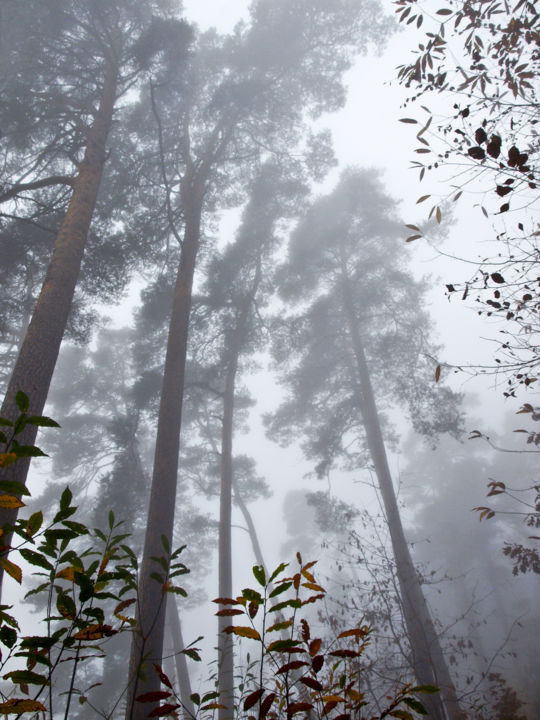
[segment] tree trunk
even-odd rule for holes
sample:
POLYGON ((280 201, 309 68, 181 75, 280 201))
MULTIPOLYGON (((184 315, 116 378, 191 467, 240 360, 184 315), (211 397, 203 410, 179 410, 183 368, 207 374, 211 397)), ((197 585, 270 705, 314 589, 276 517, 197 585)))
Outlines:
POLYGON ((193 719, 196 717, 196 711, 191 698, 192 693, 186 657, 181 651, 185 648, 181 626, 177 603, 173 595, 169 595, 167 606, 167 614, 172 635, 171 642, 174 654, 174 661, 179 688, 180 697, 186 714, 193 719))
MULTIPOLYGON (((232 598, 232 564, 231 515, 232 493, 232 450, 235 380, 238 365, 239 345, 233 340, 235 347, 231 348, 232 354, 227 370, 225 391, 223 401, 223 412, 220 471, 221 475, 219 538, 218 550, 219 556, 219 597, 232 598)), ((234 716, 234 660, 232 635, 224 632, 224 628, 230 625, 230 618, 218 616, 218 681, 219 703, 227 707, 218 710, 218 720, 232 720, 234 716)))
POLYGON ((174 294, 167 346, 159 412, 152 481, 142 563, 141 567, 137 617, 137 630, 133 634, 130 662, 126 717, 130 720, 144 720, 149 710, 147 704, 134 702, 139 694, 160 690, 160 679, 152 665, 161 663, 163 642, 166 594, 162 592, 162 585, 149 575, 153 572, 161 572, 160 566, 151 557, 163 557, 165 552, 161 539, 162 535, 172 544, 178 466, 178 462, 187 344, 194 272, 199 247, 202 205, 202 193, 196 177, 191 182, 186 177, 182 199, 185 210, 185 229, 174 294))
POLYGON ((263 567, 266 574, 266 567, 254 522, 250 512, 239 491, 236 480, 233 475, 233 480, 232 485, 234 493, 234 499, 241 511, 247 526, 247 528, 255 558, 257 564, 263 567))
MULTIPOLYGON (((106 157, 106 144, 110 130, 116 97, 117 68, 111 61, 106 68, 100 104, 89 132, 85 154, 74 183, 73 193, 66 213, 58 231, 54 249, 38 299, 14 368, 0 413, 2 417, 13 420, 18 414, 15 398, 17 392, 22 389, 30 399, 29 415, 42 415, 71 307, 88 233, 96 202, 106 157)), ((3 471, 2 477, 25 485, 31 458, 24 458, 3 471)), ((18 513, 16 509, 0 509, 0 527, 14 524, 18 513)), ((22 444, 34 444, 37 431, 36 426, 27 426, 18 438, 22 444)), ((0 567, 0 587, 4 571, 0 567)), ((9 545, 10 534, 3 541, 9 545)))
MULTIPOLYGON (((231 524, 233 473, 233 458, 232 454, 234 418, 235 384, 239 358, 244 345, 252 304, 260 283, 261 271, 261 246, 259 248, 252 287, 242 301, 230 341, 225 349, 229 354, 223 402, 223 413, 220 470, 221 474, 219 540, 218 550, 219 554, 219 597, 232 597, 232 569, 231 524)), ((221 615, 218 619, 218 680, 219 702, 225 706, 218 711, 218 720, 232 720, 234 716, 234 656, 232 635, 225 633, 224 628, 230 625, 230 618, 221 615)))
POLYGON ((345 263, 342 258, 342 274, 344 307, 360 386, 360 408, 370 453, 378 480, 387 520, 394 554, 403 610, 412 654, 412 665, 419 684, 434 685, 440 688, 440 695, 425 695, 422 700, 434 720, 461 720, 463 716, 452 680, 427 605, 416 570, 413 563, 405 537, 394 490, 364 350, 357 324, 355 311, 345 263))

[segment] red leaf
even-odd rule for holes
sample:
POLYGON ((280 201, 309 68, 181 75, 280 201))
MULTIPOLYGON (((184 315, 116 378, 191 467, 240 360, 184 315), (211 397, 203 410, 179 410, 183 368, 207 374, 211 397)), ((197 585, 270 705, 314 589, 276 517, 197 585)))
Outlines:
POLYGON ((153 665, 160 678, 161 682, 166 686, 172 689, 172 685, 171 682, 166 674, 164 673, 159 665, 155 663, 153 663, 153 665))
POLYGON ((322 716, 324 716, 337 706, 338 702, 334 700, 326 703, 323 709, 322 716))
POLYGON ((273 693, 270 693, 264 700, 261 705, 260 712, 260 718, 264 718, 269 711, 274 700, 277 694, 273 693))
POLYGON ((147 702, 156 702, 170 697, 171 693, 164 691, 153 691, 144 693, 136 697, 136 701, 144 703, 147 702))
POLYGON ((312 667, 315 673, 318 673, 322 667, 324 663, 324 656, 322 655, 318 655, 313 658, 312 665, 312 667))
POLYGON ((332 651, 328 654, 337 657, 357 657, 361 654, 360 653, 352 650, 344 649, 337 649, 339 650, 332 651))
POLYGON ((264 688, 261 688, 248 695, 244 702, 243 708, 245 712, 246 711, 253 707, 260 699, 263 695, 265 691, 264 688))
POLYGON ((174 705, 170 704, 166 704, 156 708, 149 713, 148 717, 160 717, 165 716, 172 715, 176 709, 180 707, 179 703, 174 705))
POLYGON ((285 664, 278 669, 275 674, 281 674, 289 671, 298 669, 304 666, 308 666, 307 662, 295 660, 285 664))
POLYGON ((296 713, 310 710, 314 707, 313 704, 306 702, 299 702, 297 703, 292 703, 288 706, 287 711, 287 715, 290 717, 296 713))
POLYGON ((314 679, 308 676, 302 678, 300 678, 300 681, 308 687, 312 689, 317 691, 321 691, 323 690, 323 686, 321 683, 314 679))

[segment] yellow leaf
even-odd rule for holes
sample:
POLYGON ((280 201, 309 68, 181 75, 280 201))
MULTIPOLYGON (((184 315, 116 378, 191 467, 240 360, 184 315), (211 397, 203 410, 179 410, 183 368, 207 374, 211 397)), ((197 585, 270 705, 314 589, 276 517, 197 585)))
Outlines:
POLYGON ((365 624, 364 626, 345 631, 341 633, 336 637, 339 639, 349 637, 363 637, 369 633, 369 629, 365 624))
POLYGON ((4 557, 0 557, 0 566, 2 566, 6 572, 20 584, 22 581, 22 571, 20 567, 4 557))
POLYGON ((322 700, 326 702, 344 702, 345 700, 344 698, 338 695, 328 695, 322 697, 322 700))
POLYGON ((230 626, 226 628, 225 627, 224 632, 233 633, 238 636, 243 637, 251 638, 257 640, 261 640, 260 635, 256 629, 249 627, 242 627, 230 626))
POLYGON ((0 453, 0 467, 5 467, 13 463, 17 460, 17 455, 12 452, 8 452, 4 453, 0 453))
POLYGON ((20 499, 15 496, 11 495, 0 495, 0 508, 13 509, 20 508, 26 505, 20 499))
POLYGON ((305 582, 307 583, 302 583, 303 586, 309 589, 313 590, 317 592, 321 592, 325 593, 326 591, 319 585, 315 583, 311 582, 305 582))
POLYGON ((62 578, 70 581, 74 581, 74 574, 75 570, 73 566, 69 566, 65 568, 64 568, 57 572, 56 576, 54 577, 58 578, 62 578))
POLYGON ((92 625, 79 631, 72 636, 76 639, 87 640, 94 640, 101 639, 104 637, 110 637, 118 632, 109 625, 92 625))
POLYGON ((46 709, 39 701, 31 699, 20 699, 12 698, 0 704, 0 714, 6 715, 13 714, 21 714, 25 712, 46 712, 46 709))

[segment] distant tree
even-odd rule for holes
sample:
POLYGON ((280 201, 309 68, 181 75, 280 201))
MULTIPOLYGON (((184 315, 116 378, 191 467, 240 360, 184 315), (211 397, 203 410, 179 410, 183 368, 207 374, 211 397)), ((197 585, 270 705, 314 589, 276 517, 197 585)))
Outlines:
MULTIPOLYGON (((59 206, 65 211, 56 232, 56 239, 43 284, 20 348, 2 408, 3 416, 16 416, 15 397, 17 391, 24 390, 31 399, 30 413, 42 413, 71 306, 108 153, 107 148, 118 98, 133 88, 141 71, 150 68, 153 57, 163 56, 163 47, 156 33, 156 27, 165 27, 164 3, 103 2, 55 1, 45 6, 40 2, 14 3, 8 0, 3 9, 6 32, 12 29, 15 38, 24 38, 23 42, 7 43, 11 51, 8 65, 19 68, 6 81, 4 89, 8 98, 0 119, 4 135, 3 201, 24 205, 47 202, 39 194, 44 188, 53 192, 58 184, 72 189, 59 206)), ((10 478, 25 484, 30 457, 6 471, 10 478)), ((190 35, 186 25, 170 19, 176 31, 175 41, 184 52, 190 35)), ((1 509, 0 520, 3 526, 14 522, 18 511, 1 509)), ((36 429, 29 426, 23 441, 33 445, 36 429)), ((182 54, 174 52, 177 63, 182 54)), ((58 207, 57 195, 52 206, 58 207)))
POLYGON ((149 673, 144 680, 137 678, 144 654, 160 659, 162 650, 164 610, 160 585, 151 579, 152 558, 162 554, 161 534, 171 538, 174 514, 187 345, 194 276, 202 240, 203 214, 239 200, 238 192, 253 175, 254 160, 267 152, 287 155, 296 152, 305 166, 321 167, 321 159, 330 157, 327 132, 314 137, 308 130, 306 118, 339 108, 345 99, 343 75, 355 56, 368 42, 382 39, 381 29, 388 26, 377 3, 360 4, 347 0, 294 3, 260 0, 251 6, 249 22, 239 24, 231 37, 219 38, 214 32, 198 37, 185 79, 189 91, 178 105, 178 96, 185 89, 156 88, 150 98, 161 128, 160 157, 168 200, 171 231, 181 243, 181 255, 175 285, 160 404, 153 476, 142 569, 139 633, 134 633, 128 715, 142 719, 145 710, 133 699, 141 693, 157 690, 160 677, 149 673), (184 225, 182 237, 174 227, 174 209, 179 207, 184 225))
POLYGON ((442 625, 454 629, 447 641, 452 650, 453 666, 459 683, 470 703, 476 695, 489 705, 493 694, 489 687, 488 676, 495 668, 522 699, 529 699, 532 716, 536 711, 538 675, 533 658, 540 637, 531 628, 537 627, 536 588, 532 577, 513 577, 504 553, 509 546, 532 543, 523 538, 533 531, 516 524, 513 513, 518 507, 513 498, 501 495, 495 500, 498 511, 485 527, 470 510, 470 505, 480 501, 483 481, 490 476, 511 487, 522 479, 534 478, 537 471, 537 457, 524 453, 500 453, 475 440, 458 443, 451 438, 443 438, 435 450, 421 446, 417 438, 409 438, 403 448, 404 462, 401 473, 401 497, 414 509, 407 527, 414 554, 428 578, 450 578, 442 592, 442 586, 435 585, 428 590, 442 625), (469 659, 459 659, 466 647, 455 644, 459 636, 470 639, 469 659))
MULTIPOLYGON (((208 374, 215 389, 219 388, 219 394, 211 398, 221 406, 211 414, 221 418, 219 453, 220 477, 219 566, 218 597, 231 597, 233 585, 232 570, 232 540, 231 525, 233 500, 244 504, 244 515, 250 527, 244 500, 246 488, 242 488, 242 474, 237 474, 240 458, 234 459, 233 440, 235 425, 235 406, 239 392, 238 386, 242 370, 255 351, 262 349, 267 338, 267 331, 261 313, 272 297, 276 250, 280 247, 278 227, 300 209, 302 197, 307 193, 306 187, 290 173, 269 161, 261 167, 259 174, 255 177, 235 240, 213 258, 208 267, 202 310, 208 321, 194 331, 193 346, 197 348, 199 338, 217 336, 217 357, 208 374)), ((234 705, 234 671, 232 637, 222 631, 230 624, 230 618, 220 615, 218 631, 218 658, 219 666, 218 687, 222 703, 229 708, 234 705)), ((250 531, 256 549, 259 543, 253 526, 250 531)), ((224 718, 230 716, 230 709, 220 709, 219 714, 224 718)), ((207 346, 201 354, 208 357, 207 346)), ((245 457, 242 466, 247 470, 245 457)))
MULTIPOLYGON (((536 381, 540 346, 537 329, 540 300, 538 292, 538 226, 534 216, 538 206, 538 181, 540 145, 537 128, 539 103, 537 79, 540 72, 540 14, 536 3, 525 0, 515 0, 501 4, 495 0, 447 1, 442 8, 439 3, 420 3, 416 0, 398 0, 394 3, 399 21, 423 29, 414 61, 399 66, 398 79, 412 92, 405 104, 415 108, 422 103, 423 119, 404 117, 401 122, 419 125, 417 153, 421 157, 413 162, 423 180, 425 172, 447 167, 458 173, 459 181, 449 181, 449 194, 455 202, 469 188, 485 197, 480 204, 483 214, 494 216, 497 225, 496 248, 492 256, 478 258, 477 268, 465 284, 447 283, 449 295, 459 291, 465 298, 474 292, 480 314, 495 317, 503 321, 495 365, 487 370, 507 377, 506 395, 514 396, 518 386, 527 387, 536 381), (513 209, 512 217, 504 215, 513 209)), ((410 241, 422 236, 422 231, 412 224, 410 241)), ((441 203, 437 201, 430 210, 441 220, 441 203)), ((426 193, 418 201, 432 201, 433 197, 426 193)))
POLYGON ((406 620, 414 670, 420 683, 441 686, 441 700, 434 699, 429 708, 435 718, 460 717, 459 704, 404 535, 382 434, 392 437, 383 410, 392 408, 405 411, 414 429, 434 443, 440 432, 459 433, 460 419, 456 395, 437 381, 433 347, 429 341, 429 321, 423 309, 422 289, 407 271, 397 245, 400 229, 392 200, 384 192, 375 172, 350 170, 344 174, 333 193, 316 201, 291 236, 288 259, 283 266, 281 292, 284 301, 302 307, 288 318, 275 345, 275 357, 288 391, 287 399, 270 420, 271 434, 285 444, 302 435, 305 455, 316 462, 316 473, 323 477, 335 466, 353 469, 373 463, 387 519, 399 579, 402 608, 406 620))
MULTIPOLYGON (((155 400, 148 404, 148 392, 141 392, 136 356, 140 357, 147 339, 142 329, 144 325, 139 311, 135 329, 104 329, 97 335, 95 349, 67 345, 62 350, 49 399, 52 410, 62 421, 62 439, 46 436, 46 448, 53 458, 54 482, 48 484, 39 502, 46 505, 58 494, 58 487, 68 482, 76 498, 92 498, 92 503, 83 503, 82 518, 91 525, 112 511, 122 523, 122 531, 131 534, 131 546, 137 554, 141 551, 144 534, 145 509, 149 490, 148 470, 151 460, 151 442, 157 410, 155 400)), ((192 500, 192 486, 184 483, 179 489, 178 531, 174 539, 175 545, 189 545, 184 554, 193 570, 181 584, 190 594, 183 607, 199 605, 204 597, 201 586, 207 573, 215 544, 217 525, 214 520, 202 512, 192 500)), ((101 669, 93 667, 88 670, 88 685, 100 680, 99 688, 88 695, 91 701, 99 699, 100 706, 106 706, 103 697, 110 701, 110 710, 118 687, 124 687, 127 679, 126 656, 129 652, 130 639, 127 635, 112 639, 101 669)), ((184 699, 189 704, 189 678, 184 655, 180 652, 184 647, 181 629, 173 599, 168 606, 170 633, 167 644, 167 652, 172 655, 180 668, 184 699)), ((152 392, 158 395, 157 385, 152 392)))

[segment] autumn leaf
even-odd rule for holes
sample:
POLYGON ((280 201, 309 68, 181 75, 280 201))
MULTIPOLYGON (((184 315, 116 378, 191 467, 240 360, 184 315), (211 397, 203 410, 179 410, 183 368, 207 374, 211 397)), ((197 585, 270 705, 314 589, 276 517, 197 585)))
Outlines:
POLYGON ((260 688, 255 691, 249 694, 245 699, 243 707, 244 711, 246 711, 253 707, 260 699, 263 695, 265 691, 264 688, 260 688))
POLYGON ((230 634, 232 633, 238 636, 243 637, 249 638, 257 640, 261 640, 260 635, 256 629, 249 627, 243 627, 229 626, 222 631, 230 634))
POLYGON ((337 636, 337 639, 340 639, 348 637, 364 637, 369 632, 369 628, 365 625, 360 628, 356 628, 345 631, 341 633, 337 636))
POLYGON ((0 495, 0 508, 11 509, 16 509, 25 506, 25 503, 15 496, 11 495, 0 495))
POLYGON ((17 459, 17 455, 12 452, 8 452, 4 453, 0 453, 0 467, 5 467, 14 463, 17 459))
POLYGON ((74 639, 87 640, 94 640, 101 639, 104 637, 109 637, 117 633, 118 631, 112 628, 112 626, 104 624, 95 624, 81 630, 73 635, 74 639))
POLYGON ((136 701, 143 703, 150 702, 157 702, 164 699, 170 697, 171 693, 166 691, 150 691, 142 694, 136 697, 136 701))
POLYGON ((4 568, 7 573, 20 584, 22 581, 22 571, 20 567, 6 558, 7 557, 0 557, 0 566, 4 568))
POLYGON ((19 715, 26 712, 46 712, 46 709, 39 701, 31 699, 20 699, 12 698, 0 704, 0 714, 6 715, 13 714, 19 715))

